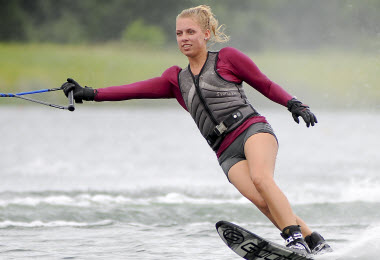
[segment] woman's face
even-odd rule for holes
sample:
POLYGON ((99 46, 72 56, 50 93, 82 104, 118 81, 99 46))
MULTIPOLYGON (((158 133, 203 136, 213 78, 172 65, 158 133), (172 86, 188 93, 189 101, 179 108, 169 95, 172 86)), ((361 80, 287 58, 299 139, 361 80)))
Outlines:
POLYGON ((204 33, 199 25, 194 19, 190 18, 178 18, 176 22, 176 30, 177 40, 178 46, 181 52, 188 57, 194 57, 206 51, 207 51, 207 41, 205 38, 209 39, 210 35, 210 31, 207 29, 204 33))

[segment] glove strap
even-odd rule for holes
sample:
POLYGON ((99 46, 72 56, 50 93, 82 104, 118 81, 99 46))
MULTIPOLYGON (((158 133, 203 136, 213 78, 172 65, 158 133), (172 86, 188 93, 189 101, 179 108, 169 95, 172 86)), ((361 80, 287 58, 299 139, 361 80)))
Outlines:
POLYGON ((94 92, 94 89, 86 86, 83 90, 83 100, 88 101, 93 101, 97 92, 96 89, 94 92))
POLYGON ((300 101, 295 98, 293 98, 287 102, 287 105, 288 111, 292 112, 294 109, 299 107, 302 106, 306 108, 308 108, 310 107, 304 104, 300 101))

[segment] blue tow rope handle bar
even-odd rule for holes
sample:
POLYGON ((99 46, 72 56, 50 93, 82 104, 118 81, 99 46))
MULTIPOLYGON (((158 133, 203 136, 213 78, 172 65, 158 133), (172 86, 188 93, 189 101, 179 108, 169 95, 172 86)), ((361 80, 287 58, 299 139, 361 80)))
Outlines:
POLYGON ((52 89, 44 89, 32 91, 16 93, 15 94, 11 93, 0 93, 0 97, 12 97, 25 95, 34 94, 42 93, 47 92, 61 90, 61 88, 54 88, 52 89))
POLYGON ((21 97, 24 95, 35 94, 53 91, 61 90, 61 88, 54 88, 52 89, 43 89, 34 91, 22 92, 14 94, 12 93, 0 93, 0 97, 14 97, 18 98, 37 103, 41 104, 60 109, 66 109, 72 112, 73 111, 75 110, 74 100, 73 95, 73 91, 70 91, 68 95, 69 103, 68 107, 53 104, 47 103, 43 101, 33 99, 24 97, 21 97))

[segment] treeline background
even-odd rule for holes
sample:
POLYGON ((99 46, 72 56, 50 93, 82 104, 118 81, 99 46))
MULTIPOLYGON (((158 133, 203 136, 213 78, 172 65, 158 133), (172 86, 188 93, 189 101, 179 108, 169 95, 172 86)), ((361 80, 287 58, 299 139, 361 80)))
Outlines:
POLYGON ((246 50, 259 50, 267 48, 298 48, 308 49, 319 48, 334 45, 340 48, 350 48, 371 49, 380 48, 379 42, 380 36, 380 0, 374 0, 258 0, 216 0, 212 1, 176 0, 163 0, 157 1, 137 0, 0 0, 0 41, 33 42, 77 43, 101 43, 115 41, 134 41, 163 46, 175 40, 175 17, 182 9, 201 4, 210 4, 222 24, 226 24, 226 32, 231 35, 231 44, 246 50))
MULTIPOLYGON (((12 93, 43 88, 59 87, 69 76, 75 79, 81 84, 96 88, 126 84, 159 76, 164 70, 173 65, 186 66, 188 61, 177 49, 175 35, 175 17, 183 9, 202 4, 210 5, 220 24, 225 24, 225 32, 232 37, 228 43, 209 46, 211 50, 217 50, 227 45, 240 49, 250 56, 263 72, 272 80, 313 107, 329 108, 380 109, 380 0, 168 0, 0 0, 0 93, 12 93)), ((250 87, 245 89, 253 102, 268 106, 276 106, 250 87)), ((167 104, 174 101, 153 100, 143 101, 127 101, 121 104, 167 104)), ((20 104, 23 102, 3 98, 0 104, 20 104)))

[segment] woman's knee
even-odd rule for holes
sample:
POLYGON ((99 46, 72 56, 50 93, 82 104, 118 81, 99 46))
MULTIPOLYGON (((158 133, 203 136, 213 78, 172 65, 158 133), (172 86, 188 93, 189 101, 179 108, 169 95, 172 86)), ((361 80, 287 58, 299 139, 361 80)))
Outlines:
POLYGON ((263 192, 268 191, 272 185, 273 185, 274 181, 271 175, 267 174, 263 174, 263 175, 256 176, 252 176, 252 181, 255 187, 260 194, 263 192))

